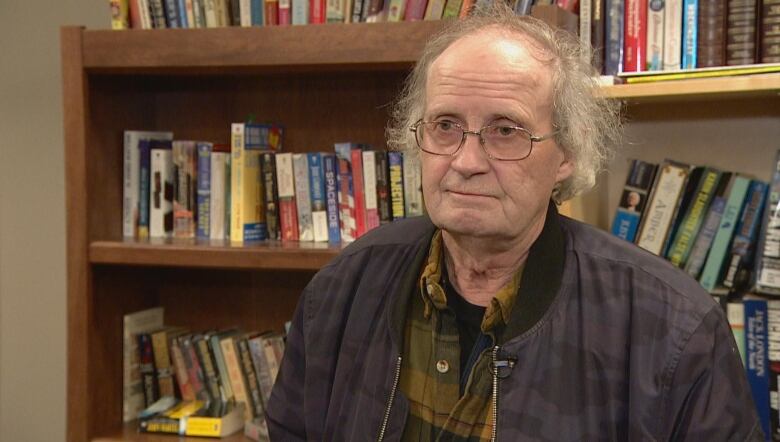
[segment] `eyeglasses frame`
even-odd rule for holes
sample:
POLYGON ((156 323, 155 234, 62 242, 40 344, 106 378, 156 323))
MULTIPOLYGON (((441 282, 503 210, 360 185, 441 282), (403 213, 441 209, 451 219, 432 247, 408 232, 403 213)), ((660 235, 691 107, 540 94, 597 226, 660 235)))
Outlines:
POLYGON ((484 126, 476 131, 469 130, 458 123, 449 122, 460 129, 463 133, 461 140, 458 146, 452 153, 446 154, 429 151, 423 148, 417 137, 417 132, 419 127, 424 124, 435 123, 441 123, 437 121, 425 121, 420 119, 408 129, 415 134, 415 142, 421 150, 432 155, 445 156, 454 156, 458 153, 465 143, 467 135, 475 135, 479 138, 480 145, 485 153, 490 159, 498 161, 520 161, 529 157, 533 150, 534 143, 542 142, 551 138, 557 134, 558 130, 540 136, 534 135, 524 127, 515 125, 500 125, 492 124, 484 126), (520 158, 507 159, 494 157, 486 148, 484 139, 481 134, 485 129, 496 126, 505 127, 509 127, 523 132, 527 134, 531 143, 531 147, 526 155, 520 158))

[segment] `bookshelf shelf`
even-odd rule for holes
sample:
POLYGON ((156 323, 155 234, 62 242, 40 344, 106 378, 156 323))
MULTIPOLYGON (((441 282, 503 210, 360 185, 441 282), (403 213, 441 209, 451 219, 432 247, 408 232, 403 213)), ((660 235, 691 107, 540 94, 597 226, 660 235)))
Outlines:
POLYGON ((710 78, 691 79, 635 84, 627 84, 603 86, 601 90, 605 96, 627 100, 631 102, 677 102, 696 99, 716 99, 758 97, 764 96, 769 97, 780 95, 780 73, 765 74, 710 78))
POLYGON ((92 439, 92 442, 187 442, 202 442, 210 440, 224 442, 251 442, 250 438, 244 436, 242 432, 237 433, 226 437, 217 439, 215 438, 189 437, 161 434, 142 433, 138 432, 136 423, 128 423, 123 426, 120 431, 113 434, 92 439))
POLYGON ((192 240, 158 240, 142 241, 126 240, 124 241, 95 241, 89 245, 89 261, 94 264, 216 268, 258 270, 309 270, 316 271, 338 254, 342 246, 321 243, 277 242, 266 242, 253 245, 233 245, 225 241, 203 243, 192 240))

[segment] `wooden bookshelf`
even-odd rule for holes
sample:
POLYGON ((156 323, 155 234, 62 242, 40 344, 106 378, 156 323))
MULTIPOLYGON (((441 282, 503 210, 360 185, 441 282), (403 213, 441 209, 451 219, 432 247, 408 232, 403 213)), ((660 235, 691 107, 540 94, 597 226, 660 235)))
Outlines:
MULTIPOLYGON (((247 329, 280 329, 292 314, 301 292, 315 272, 340 251, 338 246, 269 243, 236 247, 225 243, 130 241, 122 238, 122 132, 128 129, 171 130, 176 138, 228 142, 230 123, 254 115, 256 121, 283 123, 286 129, 284 151, 303 152, 330 150, 336 141, 362 141, 382 149, 389 107, 427 39, 443 26, 442 22, 396 23, 282 27, 128 31, 92 31, 70 26, 61 30, 67 214, 68 328, 67 441, 173 441, 175 437, 138 434, 133 424, 122 424, 122 317, 127 313, 156 306, 165 306, 166 323, 200 329, 240 326, 247 329)), ((744 97, 758 98, 751 108, 761 107, 768 98, 776 108, 780 77, 774 74, 751 77, 604 87, 604 94, 634 102, 656 102, 663 106, 644 115, 655 124, 666 124, 668 107, 698 99, 720 100, 744 97)), ((561 25, 568 18, 553 11, 550 20, 561 25)), ((766 119, 766 112, 749 114, 749 118, 766 119)), ((622 187, 623 170, 614 174, 622 187)), ((247 440, 239 435, 224 440, 247 440)))

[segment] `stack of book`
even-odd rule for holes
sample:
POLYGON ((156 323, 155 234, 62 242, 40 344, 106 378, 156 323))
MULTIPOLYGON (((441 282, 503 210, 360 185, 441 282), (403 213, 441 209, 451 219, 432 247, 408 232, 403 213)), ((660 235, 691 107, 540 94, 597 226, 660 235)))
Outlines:
POLYGON ((268 240, 329 242, 335 243, 352 241, 379 225, 396 219, 423 215, 420 163, 417 156, 371 149, 365 145, 353 143, 335 143, 334 152, 288 153, 282 151, 283 129, 278 125, 235 123, 231 125, 230 145, 207 142, 173 140, 172 132, 125 131, 124 168, 123 235, 128 238, 193 238, 203 240, 230 240, 233 244, 268 240))

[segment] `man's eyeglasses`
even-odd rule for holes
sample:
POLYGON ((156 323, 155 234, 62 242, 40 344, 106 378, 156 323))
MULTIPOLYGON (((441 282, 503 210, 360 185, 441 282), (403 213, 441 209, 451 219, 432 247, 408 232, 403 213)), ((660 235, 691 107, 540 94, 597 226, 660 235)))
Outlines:
POLYGON ((436 155, 453 156, 460 150, 469 134, 477 136, 484 151, 490 159, 505 161, 514 161, 526 159, 531 153, 534 142, 539 142, 549 139, 555 135, 557 131, 541 136, 535 136, 523 127, 503 124, 488 125, 476 131, 470 131, 457 123, 445 120, 439 121, 424 121, 420 120, 409 128, 415 135, 415 139, 419 148, 425 152, 436 155))

